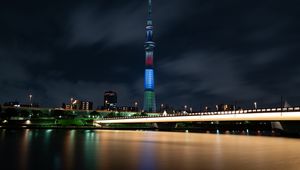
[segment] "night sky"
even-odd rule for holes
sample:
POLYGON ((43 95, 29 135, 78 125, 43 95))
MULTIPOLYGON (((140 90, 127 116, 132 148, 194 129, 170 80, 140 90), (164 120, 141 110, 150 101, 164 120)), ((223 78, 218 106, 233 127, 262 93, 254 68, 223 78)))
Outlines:
MULTIPOLYGON (((197 109, 221 103, 236 103, 242 106, 253 107, 253 102, 257 101, 259 107, 279 105, 281 96, 292 105, 300 105, 300 22, 300 1, 262 0, 231 1, 205 0, 153 0, 153 12, 154 40, 157 46, 154 55, 155 64, 156 94, 157 106, 162 103, 172 105, 178 108, 187 105, 197 109)), ((83 100, 89 100, 94 102, 94 106, 102 105, 104 91, 113 90, 117 92, 119 105, 133 105, 134 101, 139 101, 139 107, 143 102, 144 51, 145 29, 147 14, 147 0, 52 1, 22 1, 10 0, 0 2, 0 103, 17 100, 23 103, 28 102, 28 94, 33 93, 33 102, 38 102, 43 106, 60 107, 62 102, 68 102, 71 97, 83 100)))

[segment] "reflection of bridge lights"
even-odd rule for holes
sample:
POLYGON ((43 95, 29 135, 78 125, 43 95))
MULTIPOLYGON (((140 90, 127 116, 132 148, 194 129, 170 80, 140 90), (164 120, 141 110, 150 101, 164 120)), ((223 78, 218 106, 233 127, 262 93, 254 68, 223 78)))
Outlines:
POLYGON ((26 120, 25 124, 31 124, 31 121, 30 120, 26 120))
POLYGON ((48 129, 47 128, 46 133, 51 133, 52 131, 52 129, 48 129))

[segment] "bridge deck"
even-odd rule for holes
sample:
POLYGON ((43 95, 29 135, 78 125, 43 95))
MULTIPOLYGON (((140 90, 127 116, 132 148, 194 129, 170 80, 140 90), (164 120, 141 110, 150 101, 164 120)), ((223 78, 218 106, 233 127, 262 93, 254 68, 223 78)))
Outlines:
POLYGON ((284 108, 266 109, 248 110, 238 111, 216 112, 193 113, 183 114, 173 114, 157 116, 149 117, 151 116, 122 117, 110 118, 100 119, 96 120, 96 123, 146 123, 169 122, 190 122, 213 121, 300 121, 300 110, 299 106, 294 108, 284 108))

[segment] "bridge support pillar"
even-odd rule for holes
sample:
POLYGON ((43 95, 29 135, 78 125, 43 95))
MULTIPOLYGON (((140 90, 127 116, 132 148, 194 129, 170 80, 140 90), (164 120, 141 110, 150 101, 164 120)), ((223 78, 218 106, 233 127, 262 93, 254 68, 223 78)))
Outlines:
POLYGON ((271 125, 272 129, 277 130, 283 131, 284 130, 280 122, 271 122, 271 125))

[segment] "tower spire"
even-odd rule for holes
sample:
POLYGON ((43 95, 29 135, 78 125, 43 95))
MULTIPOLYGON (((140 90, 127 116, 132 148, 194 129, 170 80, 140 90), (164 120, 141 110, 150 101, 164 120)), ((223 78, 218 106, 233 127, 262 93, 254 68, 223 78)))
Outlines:
POLYGON ((148 14, 147 25, 152 25, 152 0, 148 0, 148 14))

